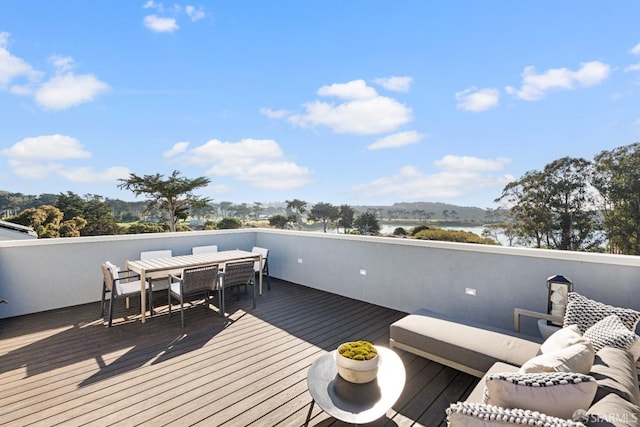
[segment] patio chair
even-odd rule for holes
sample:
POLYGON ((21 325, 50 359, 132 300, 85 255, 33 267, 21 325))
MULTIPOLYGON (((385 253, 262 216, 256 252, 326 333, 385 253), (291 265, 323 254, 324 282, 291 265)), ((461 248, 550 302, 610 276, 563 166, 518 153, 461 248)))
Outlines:
MULTIPOLYGON (((127 271, 121 271, 113 264, 107 261, 101 264, 101 268, 103 275, 103 281, 101 307, 101 317, 104 317, 106 294, 108 291, 110 294, 110 300, 108 326, 112 327, 114 301, 117 299, 126 298, 133 296, 140 296, 141 285, 140 280, 131 280, 139 276, 133 272, 127 271)), ((150 289, 147 283, 144 287, 149 294, 149 300, 151 300, 150 289)), ((153 309, 150 302, 150 310, 153 309)))
MULTIPOLYGON (((169 287, 169 283, 168 279, 164 278, 156 278, 154 279, 148 278, 149 285, 151 290, 150 291, 149 303, 150 309, 150 315, 154 315, 153 307, 152 292, 157 291, 165 290, 169 287)), ((140 256, 140 260, 145 260, 157 258, 170 257, 172 256, 172 250, 156 250, 152 251, 145 251, 141 252, 140 256)))
POLYGON ((210 307, 209 296, 211 292, 218 291, 220 301, 220 311, 223 316, 222 305, 223 294, 219 284, 219 273, 218 264, 212 264, 203 266, 188 268, 183 269, 180 277, 173 275, 169 276, 168 298, 169 308, 169 317, 171 317, 172 311, 172 307, 171 298, 175 298, 180 302, 181 318, 181 324, 184 329, 184 302, 185 298, 197 295, 205 295, 205 306, 210 307))
POLYGON ((263 276, 266 276, 267 284, 267 289, 270 290, 270 280, 268 262, 268 257, 269 249, 254 246, 251 251, 253 253, 258 253, 262 255, 262 269, 261 269, 258 261, 255 262, 254 267, 255 272, 256 276, 257 281, 257 274, 262 270, 263 276))
POLYGON ((256 309, 256 288, 254 279, 255 275, 254 268, 254 262, 250 260, 246 261, 242 261, 226 263, 224 270, 221 274, 221 290, 220 301, 222 314, 225 315, 224 304, 224 294, 226 289, 236 287, 237 299, 239 299, 239 287, 248 285, 252 286, 253 292, 253 308, 256 309))
POLYGON ((193 247, 192 250, 192 254, 194 255, 198 254, 207 253, 217 252, 219 250, 218 249, 217 245, 209 245, 205 246, 201 246, 193 247))

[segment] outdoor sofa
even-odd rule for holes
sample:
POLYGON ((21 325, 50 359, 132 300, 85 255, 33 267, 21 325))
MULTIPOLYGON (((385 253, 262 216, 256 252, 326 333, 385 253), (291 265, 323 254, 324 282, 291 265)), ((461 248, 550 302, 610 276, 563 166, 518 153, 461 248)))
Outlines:
POLYGON ((640 319, 640 312, 604 304, 570 292, 563 328, 544 340, 474 322, 464 322, 423 308, 390 325, 390 347, 407 351, 482 378, 465 402, 453 402, 447 410, 448 426, 564 426, 640 426, 640 393, 636 364, 640 355, 640 340, 635 331, 640 319))

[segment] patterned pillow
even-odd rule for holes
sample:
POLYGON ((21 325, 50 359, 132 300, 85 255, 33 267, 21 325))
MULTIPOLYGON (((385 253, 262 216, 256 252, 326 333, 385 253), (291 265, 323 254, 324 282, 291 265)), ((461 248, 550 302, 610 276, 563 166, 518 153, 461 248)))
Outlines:
POLYGON ((598 322, 586 330, 583 336, 591 341, 596 352, 607 346, 619 348, 627 350, 631 348, 634 343, 639 337, 625 326, 621 320, 617 315, 613 314, 598 322))
POLYGON ((451 427, 463 426, 470 427, 502 427, 506 425, 529 426, 562 427, 585 427, 582 423, 550 416, 539 412, 515 408, 504 408, 480 403, 458 402, 450 405, 446 412, 448 425, 451 427))
POLYGON ((640 320, 640 312, 631 309, 616 307, 589 299, 575 292, 571 292, 568 296, 568 301, 564 318, 564 325, 570 325, 577 324, 581 334, 596 323, 606 317, 615 313, 629 330, 634 331, 640 320))
POLYGON ((503 407, 520 408, 541 412, 559 418, 569 419, 577 409, 587 409, 591 404, 596 393, 598 385, 594 377, 577 373, 555 372, 546 372, 544 373, 503 373, 489 374, 485 380, 485 388, 484 403, 503 407))

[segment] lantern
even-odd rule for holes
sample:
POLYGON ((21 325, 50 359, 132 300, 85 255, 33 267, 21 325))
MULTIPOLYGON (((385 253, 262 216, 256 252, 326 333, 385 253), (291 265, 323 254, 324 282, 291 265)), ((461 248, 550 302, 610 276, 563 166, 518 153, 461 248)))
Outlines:
MULTIPOLYGON (((568 300, 568 293, 573 291, 573 282, 564 276, 560 275, 555 275, 547 278, 548 298, 548 306, 547 313, 556 316, 563 318, 565 313, 566 307, 568 300)), ((562 322, 551 321, 547 321, 547 324, 551 325, 562 326, 562 322)))

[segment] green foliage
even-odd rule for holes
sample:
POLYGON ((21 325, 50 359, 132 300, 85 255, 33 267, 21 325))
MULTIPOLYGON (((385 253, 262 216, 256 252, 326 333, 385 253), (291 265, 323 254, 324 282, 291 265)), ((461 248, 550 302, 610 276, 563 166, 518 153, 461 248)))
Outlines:
POLYGON ((217 227, 219 229, 237 229, 242 227, 242 223, 240 219, 233 217, 226 217, 224 218, 218 222, 217 227))
POLYGON ((367 341, 359 341, 349 342, 341 344, 338 348, 338 353, 344 357, 355 360, 370 360, 377 356, 377 351, 373 344, 367 341))
POLYGON ((428 230, 432 228, 431 227, 426 225, 420 225, 415 227, 411 230, 411 234, 414 236, 418 233, 424 230, 428 230))
POLYGON ((288 224, 295 223, 296 219, 295 215, 292 215, 286 216, 278 214, 273 216, 269 218, 269 224, 273 227, 280 229, 282 229, 286 228, 288 224))
POLYGON ((185 224, 177 224, 176 229, 177 232, 182 232, 193 231, 193 229, 187 225, 185 224))
POLYGON ((287 207, 287 211, 295 214, 296 218, 296 222, 299 228, 301 227, 301 223, 302 215, 306 210, 307 202, 302 200, 296 199, 291 200, 286 200, 287 207))
POLYGON ((486 244, 497 245, 498 243, 492 239, 481 237, 471 232, 455 230, 448 230, 436 228, 432 228, 430 229, 425 229, 417 233, 414 237, 421 240, 431 240, 446 241, 466 243, 486 244))
POLYGON ((207 186, 211 181, 205 177, 190 179, 180 176, 180 171, 174 170, 171 176, 165 180, 161 174, 147 175, 140 177, 132 173, 128 179, 122 179, 119 188, 131 190, 136 196, 140 195, 144 195, 150 198, 146 210, 147 212, 157 208, 163 209, 169 216, 169 229, 175 233, 178 220, 185 220, 188 216, 189 208, 205 207, 211 199, 197 197, 191 192, 196 189, 207 186))
POLYGON ((354 226, 360 234, 365 235, 377 235, 379 232, 381 227, 377 217, 374 212, 364 212, 357 217, 354 222, 354 226))
POLYGON ((354 209, 350 205, 344 204, 339 206, 339 215, 338 226, 343 227, 346 231, 352 229, 354 221, 355 213, 354 209))
POLYGON ((323 225, 323 230, 326 234, 327 230, 327 226, 331 223, 338 220, 339 216, 339 208, 329 203, 320 202, 312 206, 309 214, 308 219, 315 222, 321 222, 323 225))
POLYGON ((603 199, 601 207, 603 216, 603 227, 608 239, 610 252, 632 255, 640 255, 640 143, 635 143, 609 151, 603 151, 594 158, 595 167, 593 184, 598 190, 603 199))
POLYGON ((395 236, 405 236, 407 235, 407 231, 402 227, 398 227, 394 229, 393 234, 395 236))
POLYGON ((157 233, 166 232, 170 230, 162 224, 156 223, 151 223, 145 222, 147 223, 141 223, 131 224, 126 230, 126 234, 134 234, 153 233, 157 233))
POLYGON ((19 214, 13 217, 7 219, 7 221, 31 227, 37 234, 39 238, 74 237, 80 236, 80 230, 88 223, 82 217, 75 217, 63 222, 63 213, 56 207, 49 205, 44 205, 37 208, 29 208, 24 210, 19 214))
POLYGON ((217 223, 212 221, 207 221, 204 223, 203 230, 216 230, 217 228, 217 223))

